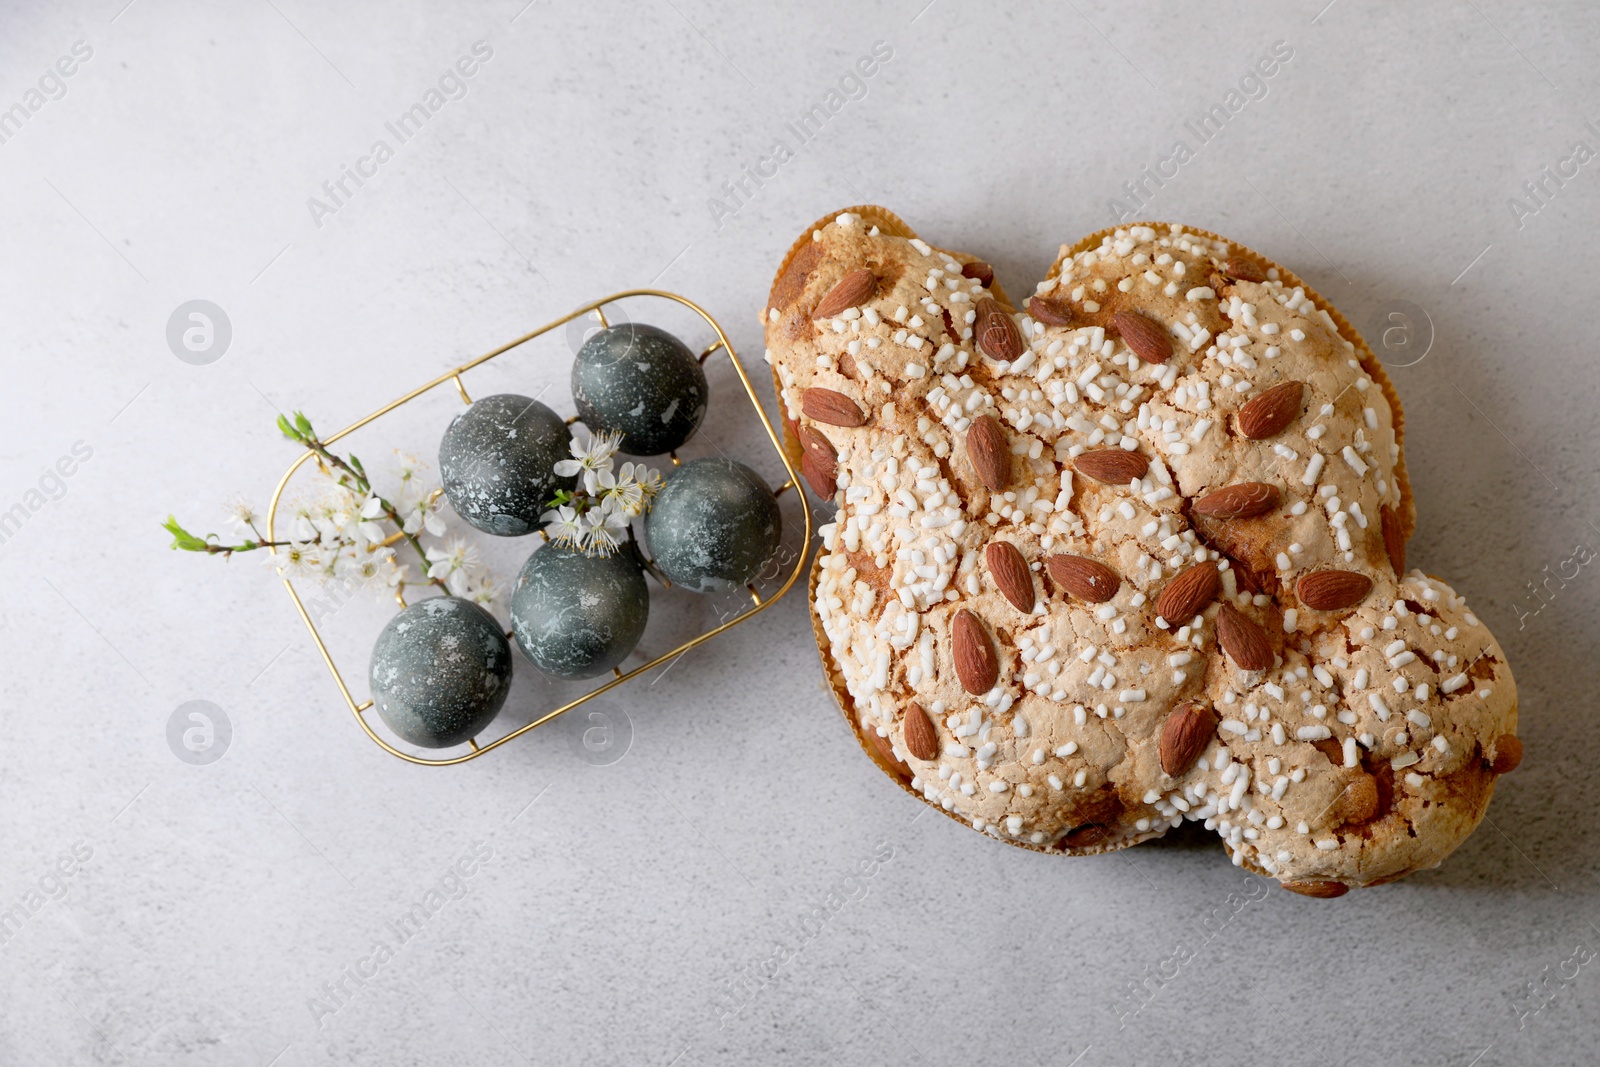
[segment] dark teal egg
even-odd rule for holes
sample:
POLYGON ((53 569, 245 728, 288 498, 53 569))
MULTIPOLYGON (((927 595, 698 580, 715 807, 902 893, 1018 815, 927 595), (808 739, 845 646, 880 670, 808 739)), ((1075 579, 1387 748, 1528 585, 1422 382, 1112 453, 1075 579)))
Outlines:
POLYGON ((496 620, 477 604, 461 598, 442 596, 419 601, 402 610, 385 626, 374 647, 369 672, 372 700, 382 719, 394 733, 409 742, 429 749, 458 745, 479 734, 498 715, 512 684, 512 663, 509 643, 496 620))
POLYGON ((750 583, 777 552, 782 533, 781 513, 772 491, 760 476, 742 464, 719 456, 692 461, 675 470, 659 493, 646 520, 646 539, 655 564, 674 584, 701 593, 736 591, 750 583))
POLYGON ((557 490, 575 488, 576 476, 563 478, 554 475, 554 464, 570 457, 571 430, 557 413, 535 400, 509 393, 482 398, 453 420, 441 442, 439 458, 442 483, 446 497, 456 512, 478 530, 501 536, 519 536, 535 531, 541 526, 540 516, 557 490))
POLYGON ((706 411, 709 391, 704 371, 693 353, 672 334, 650 325, 627 323, 600 330, 586 341, 576 357, 571 374, 571 388, 580 419, 592 432, 620 431, 622 453, 652 457, 680 448, 697 430, 706 411))
POLYGON ((564 679, 581 679, 603 674, 622 662, 632 652, 644 631, 649 613, 649 594, 643 577, 631 554, 622 551, 607 557, 590 557, 575 549, 551 542, 533 553, 522 568, 512 595, 511 620, 515 641, 532 664, 545 674, 564 679))

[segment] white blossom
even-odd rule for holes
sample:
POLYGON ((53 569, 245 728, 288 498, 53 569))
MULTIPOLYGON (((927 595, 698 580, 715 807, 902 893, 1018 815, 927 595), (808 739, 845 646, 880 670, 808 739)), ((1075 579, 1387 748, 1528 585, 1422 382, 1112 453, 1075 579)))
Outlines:
POLYGON ((395 449, 397 463, 395 473, 400 485, 400 491, 396 494, 398 502, 409 503, 429 495, 431 489, 420 475, 429 468, 427 464, 414 455, 395 449))
POLYGON ((240 537, 254 541, 258 536, 254 527, 261 521, 261 517, 250 503, 240 497, 229 504, 227 510, 228 516, 235 531, 240 537))
POLYGON ((554 466, 554 472, 563 478, 581 474, 585 491, 596 495, 600 490, 599 476, 602 471, 610 472, 621 438, 621 433, 613 431, 590 435, 586 443, 582 443, 575 437, 570 444, 572 459, 558 461, 554 466))
POLYGON ((485 573, 469 584, 465 591, 461 594, 486 610, 490 610, 500 594, 500 590, 498 584, 492 575, 485 573))
POLYGON ((359 513, 360 520, 355 528, 360 537, 375 544, 384 540, 387 535, 377 520, 385 515, 381 500, 376 494, 369 496, 359 513))
POLYGON ((363 549, 354 549, 343 554, 340 577, 350 583, 373 588, 394 588, 402 579, 403 569, 395 563, 394 549, 386 547, 370 551, 363 549))
POLYGON ((312 575, 317 566, 313 546, 303 541, 293 540, 289 544, 278 549, 274 554, 267 557, 269 564, 274 567, 279 575, 285 579, 312 575))
POLYGON ((592 554, 604 557, 610 555, 619 547, 628 528, 628 517, 612 499, 606 498, 597 506, 589 508, 583 516, 586 526, 586 548, 592 554))
POLYGON ((480 568, 476 549, 460 538, 452 538, 447 547, 435 546, 427 549, 425 555, 430 564, 427 574, 428 579, 442 579, 451 592, 460 595, 459 590, 464 589, 468 580, 480 568))
POLYGON ((645 511, 661 483, 660 475, 642 463, 625 462, 617 473, 605 472, 600 476, 603 498, 613 502, 629 517, 636 517, 645 511))
POLYGON ((412 502, 404 516, 404 532, 414 535, 424 530, 436 537, 443 537, 447 531, 447 527, 442 516, 437 502, 432 499, 431 490, 412 502))
POLYGON ((575 548, 583 549, 587 533, 585 527, 575 507, 567 504, 541 514, 541 521, 547 523, 545 534, 553 541, 575 548))

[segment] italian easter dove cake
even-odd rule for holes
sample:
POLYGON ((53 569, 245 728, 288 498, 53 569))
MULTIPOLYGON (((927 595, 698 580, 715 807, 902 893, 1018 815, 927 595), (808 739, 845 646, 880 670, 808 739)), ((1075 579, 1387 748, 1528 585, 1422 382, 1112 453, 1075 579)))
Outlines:
POLYGON ((811 609, 826 679, 864 751, 919 799, 1012 846, 1063 854, 1112 852, 1196 821, 1219 835, 1233 862, 1309 896, 1333 897, 1438 865, 1481 821, 1498 777, 1520 762, 1515 682, 1496 639, 1446 582, 1404 566, 1415 515, 1404 462, 1399 398, 1371 351, 1339 314, 1287 269, 1212 233, 1171 224, 1124 225, 1069 244, 1023 306, 1012 304, 984 262, 930 245, 884 208, 858 207, 825 216, 801 235, 781 265, 761 317, 790 447, 813 491, 838 505, 811 574, 811 609))

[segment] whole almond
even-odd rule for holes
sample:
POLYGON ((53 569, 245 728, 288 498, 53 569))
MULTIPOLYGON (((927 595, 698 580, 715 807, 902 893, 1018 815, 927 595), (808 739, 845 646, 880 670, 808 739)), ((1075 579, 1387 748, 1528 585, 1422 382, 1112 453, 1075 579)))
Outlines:
POLYGON ((1159 745, 1160 763, 1165 774, 1176 777, 1186 772, 1205 748, 1214 734, 1219 720, 1214 709, 1195 702, 1188 702, 1180 705, 1171 712, 1163 724, 1159 745))
POLYGON ((1148 317, 1138 312, 1126 311, 1116 313, 1113 317, 1113 324, 1125 343, 1140 359, 1153 364, 1165 363, 1173 354, 1172 338, 1163 327, 1148 317))
POLYGON ((1344 788, 1331 807, 1332 825, 1362 825, 1372 820, 1378 812, 1380 797, 1376 779, 1369 774, 1359 773, 1344 788))
POLYGON ((1241 482, 1216 490, 1196 500, 1191 507, 1194 512, 1207 517, 1224 520, 1232 520, 1256 517, 1275 510, 1281 501, 1281 494, 1278 488, 1267 483, 1255 482, 1241 482))
POLYGON ((994 277, 994 270, 988 263, 976 260, 963 265, 961 272, 962 276, 971 279, 976 279, 986 288, 992 285, 994 277))
POLYGON ((1072 849, 1093 847, 1103 843, 1111 837, 1111 828, 1099 823, 1088 823, 1069 830, 1057 843, 1057 848, 1072 849))
POLYGON ((848 309, 863 304, 875 294, 877 289, 877 280, 871 269, 859 268, 848 273, 833 286, 816 306, 812 313, 812 319, 833 318, 848 309))
POLYGON ((882 757, 897 778, 908 781, 913 776, 911 770, 894 751, 891 739, 878 735, 876 728, 870 726, 863 729, 863 734, 882 757))
POLYGON ((1004 492, 1011 484, 1012 460, 1006 435, 998 420, 991 415, 984 414, 974 418, 967 431, 966 446, 969 459, 983 484, 993 493, 1004 492))
POLYGON ((807 453, 815 453, 820 458, 824 458, 831 463, 835 463, 837 454, 834 447, 827 437, 812 427, 797 426, 797 436, 803 449, 807 453))
POLYGON ((993 298, 985 297, 977 301, 974 327, 976 344, 983 353, 998 361, 1012 361, 1021 356, 1027 347, 1020 330, 1010 315, 993 298))
POLYGON ((1036 596, 1032 576, 1025 558, 1017 547, 1010 542, 997 540, 990 543, 985 550, 985 557, 994 583, 1003 596, 1018 610, 1026 614, 1032 612, 1036 602, 1036 596))
POLYGON ((843 393, 820 387, 810 387, 802 393, 802 410, 805 415, 818 422, 843 427, 857 427, 865 425, 868 420, 855 401, 843 393))
POLYGON ((998 678, 998 661, 989 636, 982 623, 972 612, 964 609, 954 615, 951 626, 953 656, 956 673, 964 690, 973 695, 982 695, 993 689, 998 678))
POLYGON ((1519 766, 1523 756, 1523 745, 1519 738, 1512 734, 1502 734, 1493 743, 1493 754, 1490 765, 1492 772, 1498 775, 1509 773, 1519 766))
POLYGON ((1078 473, 1105 484, 1122 486, 1141 478, 1148 472, 1150 460, 1142 453, 1116 448, 1088 451, 1080 454, 1072 460, 1072 467, 1078 473))
POLYGON ((939 754, 938 738, 932 722, 920 706, 915 703, 909 703, 906 708, 903 721, 903 737, 905 749, 912 757, 925 761, 936 760, 939 754))
POLYGON ((817 430, 809 426, 800 426, 795 430, 802 449, 801 473, 812 486, 817 495, 825 499, 831 499, 836 490, 837 466, 837 454, 831 442, 817 430))
POLYGON ((1337 898, 1346 894, 1350 890, 1348 885, 1337 881, 1317 880, 1294 880, 1281 883, 1283 888, 1303 896, 1325 899, 1337 898))
POLYGON ((1406 554, 1406 539, 1403 533, 1399 513, 1393 506, 1383 505, 1380 509, 1381 530, 1386 552, 1396 576, 1403 576, 1405 572, 1406 554))
POLYGON ((1258 262, 1253 257, 1243 253, 1234 253, 1225 260, 1223 269, 1227 276, 1239 280, 1260 283, 1266 280, 1266 272, 1258 262))
POLYGON ((817 453, 808 451, 803 453, 800 466, 801 473, 819 499, 832 501, 837 491, 837 471, 836 460, 823 457, 817 453))
POLYGON ((1179 626, 1187 624, 1215 598, 1220 588, 1220 574, 1216 562, 1207 561, 1195 564, 1179 574, 1164 587, 1157 600, 1156 608, 1158 615, 1170 625, 1179 626))
POLYGON ((1268 587, 1260 574, 1233 558, 1229 556, 1229 569, 1235 574, 1236 584, 1239 590, 1253 595, 1259 593, 1268 592, 1268 587))
POLYGON ((1338 610, 1355 606, 1365 598, 1372 588, 1372 580, 1367 576, 1356 572, 1332 569, 1320 569, 1303 575, 1296 583, 1296 594, 1304 605, 1316 610, 1338 610))
POLYGON ((1095 560, 1083 556, 1068 554, 1059 554, 1047 557, 1046 566, 1052 579, 1070 594, 1091 603, 1103 603, 1110 600, 1120 586, 1120 577, 1107 566, 1095 560))
POLYGON ((1030 298, 1028 305, 1029 312, 1035 320, 1048 326, 1069 326, 1072 321, 1071 307, 1058 299, 1037 295, 1030 298))
POLYGON ((1261 440, 1277 435, 1300 415, 1304 400, 1305 385, 1298 381, 1288 381, 1269 388, 1241 406, 1237 417, 1239 434, 1248 440, 1261 440))
POLYGON ((1274 654, 1265 632, 1257 623, 1234 608, 1231 604, 1223 602, 1217 617, 1217 639, 1222 648, 1240 669, 1248 671, 1266 670, 1273 666, 1274 654))

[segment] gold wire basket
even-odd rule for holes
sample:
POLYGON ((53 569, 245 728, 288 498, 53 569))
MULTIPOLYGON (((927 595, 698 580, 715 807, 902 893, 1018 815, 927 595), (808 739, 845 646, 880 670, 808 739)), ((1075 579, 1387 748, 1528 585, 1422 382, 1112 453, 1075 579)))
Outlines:
MULTIPOLYGON (((467 742, 471 750, 452 757, 426 758, 398 749, 377 732, 364 714, 374 706, 370 699, 357 703, 290 578, 282 582, 351 713, 372 741, 387 752, 410 763, 429 766, 448 766, 463 763, 485 754, 748 620, 785 596, 804 571, 811 521, 809 502, 804 491, 796 491, 803 514, 802 532, 793 567, 779 589, 764 598, 753 584, 746 586, 751 605, 712 628, 628 671, 614 666, 611 678, 588 693, 540 715, 523 726, 484 744, 476 736, 467 742)), ((702 364, 718 350, 726 354, 788 478, 775 491, 776 496, 798 487, 798 474, 765 413, 727 335, 709 313, 685 297, 663 290, 632 288, 582 306, 502 346, 450 370, 322 440, 328 446, 449 381, 453 382, 463 403, 473 403, 461 375, 557 328, 593 312, 602 327, 609 325, 604 306, 629 298, 641 297, 671 300, 698 314, 715 334, 715 339, 698 356, 702 364)), ((267 541, 275 540, 275 515, 288 483, 303 464, 318 457, 309 447, 288 467, 274 491, 267 514, 267 541)), ((402 609, 405 605, 402 589, 395 596, 402 609)), ((681 462, 674 451, 669 456, 674 467, 681 462)), ((396 533, 385 544, 397 541, 402 535, 396 533)), ((566 420, 569 425, 579 420, 574 416, 566 420)))

